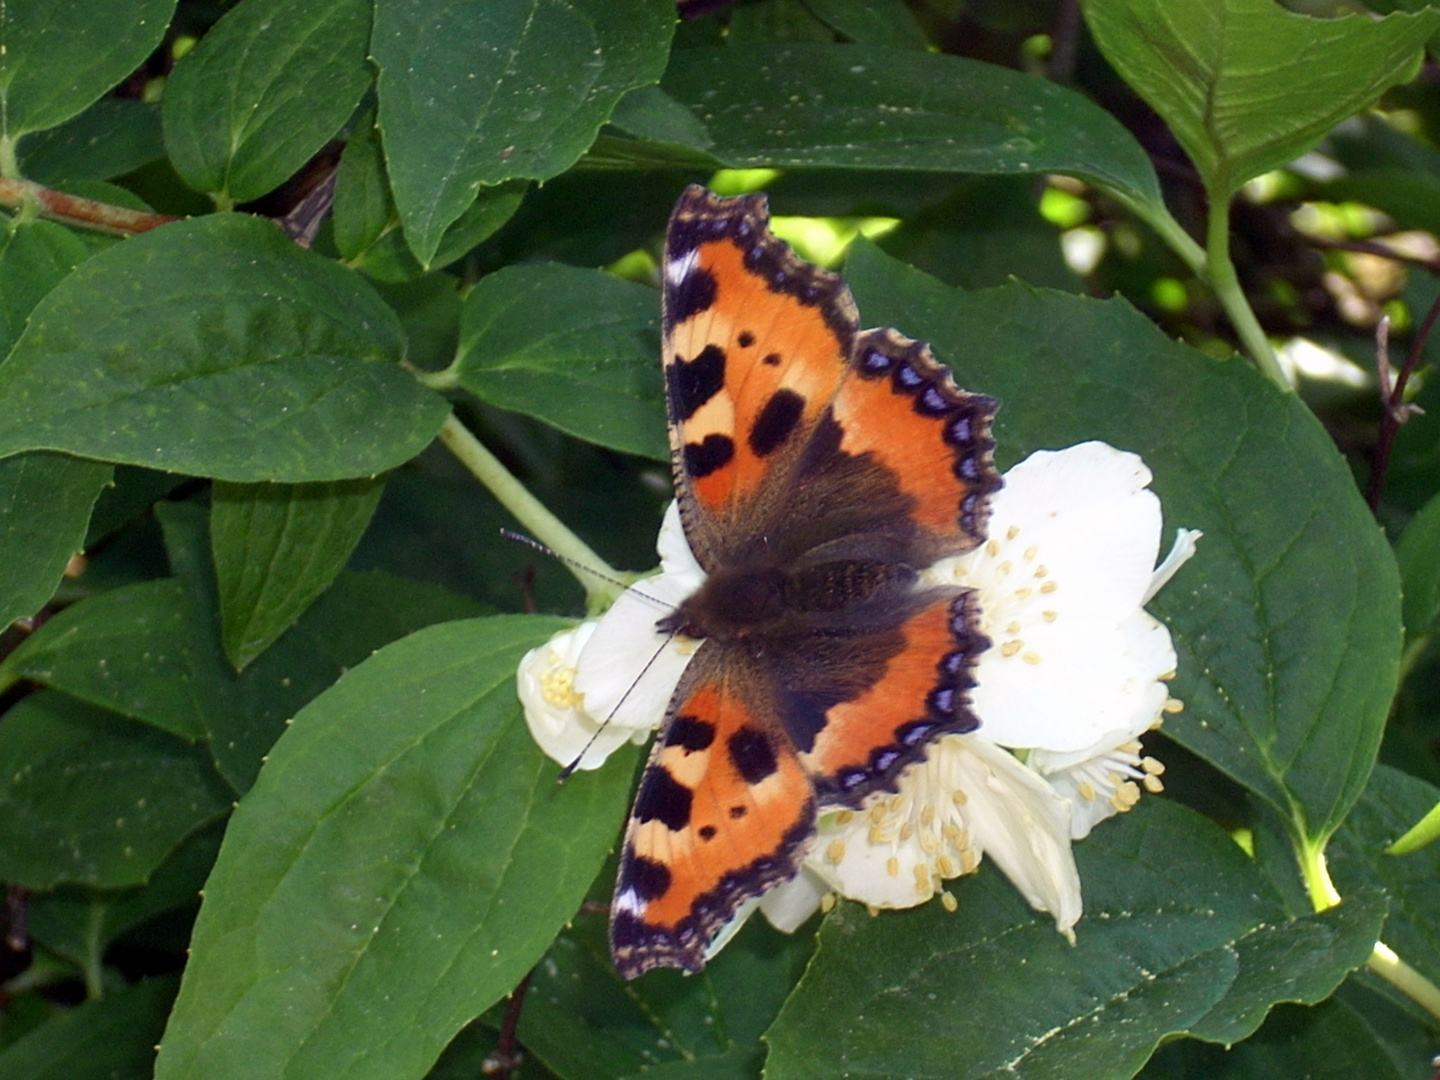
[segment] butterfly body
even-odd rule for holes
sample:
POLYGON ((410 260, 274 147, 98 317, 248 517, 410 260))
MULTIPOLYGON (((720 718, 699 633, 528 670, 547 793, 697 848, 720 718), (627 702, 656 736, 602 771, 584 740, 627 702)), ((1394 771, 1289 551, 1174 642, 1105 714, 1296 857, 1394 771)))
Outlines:
POLYGON ((840 278, 802 261, 770 233, 763 195, 726 199, 691 186, 671 217, 664 268, 664 356, 671 445, 681 523, 706 581, 657 626, 700 642, 678 685, 632 810, 612 913, 611 942, 618 969, 629 978, 658 965, 700 969, 708 942, 744 901, 793 876, 812 841, 821 809, 859 806, 873 791, 894 790, 899 775, 939 735, 976 728, 967 700, 974 657, 986 646, 968 590, 918 585, 924 568, 983 541, 988 497, 1000 484, 989 458, 993 400, 960 390, 925 346, 891 330, 860 330, 853 300, 840 278))

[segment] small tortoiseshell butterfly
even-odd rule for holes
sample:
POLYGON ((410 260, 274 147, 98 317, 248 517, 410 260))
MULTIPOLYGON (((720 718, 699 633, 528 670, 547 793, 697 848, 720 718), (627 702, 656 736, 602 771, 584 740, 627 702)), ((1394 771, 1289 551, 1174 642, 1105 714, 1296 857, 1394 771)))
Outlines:
POLYGON ((764 195, 722 198, 694 185, 683 194, 670 219, 664 262, 664 364, 674 475, 684 532, 708 580, 657 627, 701 641, 676 689, 662 733, 655 742, 630 818, 611 916, 611 945, 617 968, 627 978, 661 966, 701 970, 709 942, 743 902, 794 876, 813 838, 820 809, 858 806, 873 791, 894 791, 899 775, 937 736, 978 727, 968 702, 974 659, 985 646, 969 590, 918 586, 919 573, 938 559, 971 550, 984 540, 989 496, 1001 483, 991 462, 993 399, 960 390, 926 346, 889 329, 860 330, 854 302, 840 277, 804 262, 770 232, 764 195))

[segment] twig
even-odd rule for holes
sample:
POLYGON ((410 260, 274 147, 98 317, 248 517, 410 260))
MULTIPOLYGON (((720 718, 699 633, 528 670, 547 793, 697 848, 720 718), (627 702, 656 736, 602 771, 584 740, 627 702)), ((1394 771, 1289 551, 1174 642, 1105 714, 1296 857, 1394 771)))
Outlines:
POLYGON ((1073 81, 1081 22, 1079 0, 1060 0, 1051 28, 1051 49, 1047 70, 1048 80, 1064 85, 1068 85, 1073 81))
POLYGON ((66 194, 29 181, 0 178, 0 207, 17 212, 23 211, 28 206, 34 206, 42 217, 99 232, 121 236, 138 234, 181 219, 175 216, 135 210, 66 194))
POLYGON ((325 216, 333 205, 337 170, 336 166, 331 166, 320 181, 287 213, 277 221, 294 242, 306 249, 311 247, 325 216))
POLYGON ((481 1069, 483 1076, 507 1080, 524 1059, 516 1035, 521 1012, 533 975, 533 969, 519 983, 508 999, 495 1050, 482 1063, 481 1069))
POLYGON ((1314 247, 1327 250, 1339 250, 1373 255, 1421 267, 1440 274, 1440 258, 1428 258, 1410 255, 1380 243, 1372 241, 1352 241, 1332 240, 1304 234, 1305 241, 1314 247))
POLYGON ((22 952, 29 947, 28 926, 28 893, 22 886, 12 885, 6 888, 4 900, 5 914, 5 946, 15 952, 22 952))
POLYGON ((1418 365, 1428 337, 1440 315, 1440 296, 1437 296, 1413 338, 1404 363, 1398 375, 1392 378, 1388 352, 1389 318, 1382 318, 1376 329, 1377 347, 1377 362, 1383 411, 1367 494, 1367 503, 1373 512, 1378 510, 1394 440, 1399 426, 1420 410, 1418 406, 1404 402, 1404 394, 1409 378, 1418 365))

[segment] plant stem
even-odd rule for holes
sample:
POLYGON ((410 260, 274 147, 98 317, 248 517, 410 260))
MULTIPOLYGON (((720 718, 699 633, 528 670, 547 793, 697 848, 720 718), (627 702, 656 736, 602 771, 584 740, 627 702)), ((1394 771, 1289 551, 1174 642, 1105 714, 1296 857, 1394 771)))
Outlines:
MULTIPOLYGON (((1410 673, 1415 664, 1426 651, 1431 641, 1431 635, 1425 634, 1416 637, 1406 645, 1402 653, 1399 674, 1399 682, 1403 683, 1410 673)), ((0 690, 5 689, 1 685, 0 690)))
POLYGON ((1296 853, 1302 876, 1314 910, 1320 912, 1335 906, 1341 902, 1341 897, 1330 878, 1324 854, 1324 843, 1306 839, 1297 844, 1296 853))
POLYGON ((1101 184, 1105 191, 1153 229, 1160 237, 1186 264, 1191 271, 1203 279, 1208 278, 1209 269, 1205 250, 1190 236, 1164 207, 1132 199, 1119 190, 1101 184))
POLYGON ((0 180, 0 208, 21 212, 28 206, 37 208, 40 216, 66 224, 112 235, 126 236, 146 231, 181 219, 174 216, 140 211, 70 195, 22 179, 4 178, 0 180))
POLYGON ((96 902, 91 905, 85 932, 85 945, 83 971, 87 1000, 97 1001, 103 998, 104 994, 102 959, 103 955, 103 937, 102 932, 108 904, 96 902))
MULTIPOLYGON (((1377 941, 1366 964, 1367 968, 1440 1019, 1440 989, 1409 966, 1383 942, 1377 941)), ((1299 843, 1296 850, 1302 874, 1315 912, 1323 911, 1340 904, 1341 897, 1330 878, 1324 855, 1324 844, 1307 840, 1299 843)))
POLYGON ((622 582, 630 577, 613 569, 542 504, 504 466, 451 412, 441 427, 439 439, 537 540, 558 555, 585 590, 590 611, 595 612, 607 608, 624 588, 622 582))
POLYGON ((1384 942, 1377 942, 1366 964, 1368 969, 1424 1008, 1440 1020, 1440 988, 1418 973, 1402 960, 1384 942))
POLYGON ((1220 194, 1218 188, 1210 192, 1207 250, 1208 275, 1212 287, 1256 366, 1279 388, 1288 392, 1292 390, 1267 339, 1242 291, 1229 251, 1229 199, 1220 194))

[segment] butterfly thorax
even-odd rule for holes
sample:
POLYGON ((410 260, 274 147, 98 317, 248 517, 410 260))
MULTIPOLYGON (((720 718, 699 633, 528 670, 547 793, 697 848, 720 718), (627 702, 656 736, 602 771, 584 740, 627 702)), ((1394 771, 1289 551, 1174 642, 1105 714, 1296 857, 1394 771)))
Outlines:
POLYGON ((661 632, 676 632, 692 638, 732 641, 755 637, 785 636, 826 627, 840 629, 860 616, 872 621, 879 606, 900 609, 902 598, 912 595, 917 571, 904 564, 874 560, 846 559, 788 568, 775 565, 721 566, 671 614, 658 622, 661 632))

